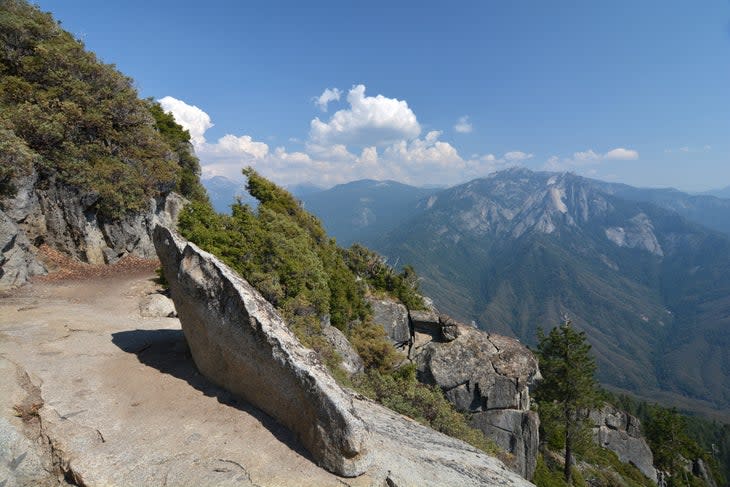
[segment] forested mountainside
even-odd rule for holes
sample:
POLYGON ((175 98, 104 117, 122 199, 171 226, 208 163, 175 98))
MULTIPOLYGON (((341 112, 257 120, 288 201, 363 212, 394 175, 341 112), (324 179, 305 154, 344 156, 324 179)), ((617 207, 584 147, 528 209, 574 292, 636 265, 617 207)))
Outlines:
POLYGON ((590 180, 597 188, 607 193, 612 194, 624 199, 642 202, 648 202, 675 212, 691 221, 699 223, 707 227, 730 235, 730 199, 727 199, 728 195, 721 192, 714 194, 702 194, 698 195, 688 194, 672 188, 657 189, 653 188, 638 188, 618 183, 611 183, 595 180, 590 180))
MULTIPOLYGON (((390 229, 382 233, 367 225, 360 230, 361 240, 386 255, 391 263, 410 262, 420 271, 423 287, 445 310, 466 321, 473 320, 485 328, 513 334, 532 344, 536 328, 555 321, 566 311, 587 329, 599 358, 599 375, 604 383, 650 397, 657 396, 678 406, 723 414, 728 405, 728 358, 725 346, 728 302, 723 297, 728 284, 725 274, 729 238, 689 220, 671 209, 692 199, 680 192, 680 202, 665 201, 663 207, 658 206, 659 195, 672 195, 673 191, 633 189, 622 185, 611 185, 567 174, 536 173, 514 169, 433 194, 394 212, 409 215, 397 222, 389 222, 390 229)), ((363 212, 364 203, 338 195, 346 186, 320 193, 334 198, 333 206, 319 208, 319 214, 337 238, 349 235, 338 215, 363 212)), ((707 197, 707 202, 721 206, 724 200, 707 197)), ((371 220, 376 221, 382 214, 375 212, 371 220)))
POLYGON ((0 132, 3 162, 0 177, 4 195, 13 195, 10 177, 38 171, 40 183, 58 181, 78 189, 95 200, 93 204, 102 214, 113 216, 145 208, 147 199, 177 189, 187 196, 196 192, 198 167, 196 159, 189 157, 186 136, 169 123, 172 119, 150 101, 139 99, 130 79, 120 73, 111 65, 103 64, 76 39, 57 24, 53 18, 22 1, 3 0, 0 21, 0 132))
POLYGON ((526 170, 511 170, 449 189, 425 201, 423 211, 381 238, 375 247, 390 257, 412 262, 424 277, 423 288, 449 311, 483 326, 512 334, 532 343, 536 327, 555 322, 562 313, 567 313, 588 332, 599 359, 599 377, 606 384, 650 397, 660 397, 698 409, 726 411, 730 402, 728 340, 730 239, 654 205, 621 199, 600 191, 588 180, 569 174, 534 173, 526 170))

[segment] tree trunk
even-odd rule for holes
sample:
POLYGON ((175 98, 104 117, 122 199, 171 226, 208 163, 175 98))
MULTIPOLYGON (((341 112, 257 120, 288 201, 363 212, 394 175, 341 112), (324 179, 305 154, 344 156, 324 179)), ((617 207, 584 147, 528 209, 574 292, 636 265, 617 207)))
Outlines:
POLYGON ((565 443, 565 454, 564 477, 566 482, 569 487, 571 485, 572 477, 572 471, 571 467, 573 462, 572 459, 572 436, 570 433, 570 426, 566 424, 565 443))

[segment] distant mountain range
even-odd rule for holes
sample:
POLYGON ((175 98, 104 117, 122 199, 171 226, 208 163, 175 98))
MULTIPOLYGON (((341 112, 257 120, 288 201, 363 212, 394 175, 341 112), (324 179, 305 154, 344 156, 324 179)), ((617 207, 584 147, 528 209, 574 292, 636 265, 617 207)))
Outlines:
POLYGON ((340 245, 348 246, 355 242, 371 241, 372 237, 386 232, 418 212, 417 204, 422 199, 441 190, 419 188, 392 181, 361 180, 337 186, 328 190, 299 196, 306 209, 321 218, 328 233, 335 236, 340 245))
POLYGON ((701 194, 706 195, 714 196, 720 198, 730 198, 730 186, 722 188, 708 191, 707 191, 701 194))
POLYGON ((426 190, 391 182, 359 181, 302 197, 305 207, 317 214, 341 244, 359 240, 389 257, 391 263, 412 263, 422 277, 422 288, 442 310, 465 321, 474 320, 483 328, 514 336, 534 345, 537 327, 551 328, 565 313, 588 334, 599 363, 599 377, 608 387, 633 392, 644 398, 672 403, 688 409, 709 411, 730 416, 730 237, 719 231, 729 231, 730 201, 706 195, 693 196, 674 190, 641 189, 569 175, 512 169, 445 190, 426 190))

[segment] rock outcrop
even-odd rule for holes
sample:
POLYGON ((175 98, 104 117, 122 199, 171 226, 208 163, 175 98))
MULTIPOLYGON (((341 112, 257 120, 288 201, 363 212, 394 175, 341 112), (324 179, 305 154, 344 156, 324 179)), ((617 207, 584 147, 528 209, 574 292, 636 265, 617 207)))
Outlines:
POLYGON ((192 355, 200 371, 209 379, 267 412, 292 431, 322 466, 341 475, 350 476, 362 473, 356 485, 438 486, 445 485, 475 486, 482 485, 526 486, 530 484, 507 469, 500 461, 477 450, 465 443, 432 430, 340 387, 332 378, 313 352, 301 346, 275 310, 246 282, 214 257, 159 226, 155 233, 155 241, 192 355))
POLYGON ((13 180, 16 191, 14 197, 4 199, 0 208, 0 289, 21 285, 34 275, 44 274, 47 270, 37 255, 38 247, 43 244, 81 261, 93 264, 110 264, 129 254, 145 258, 155 258, 155 251, 151 233, 157 224, 172 226, 184 204, 184 199, 174 193, 150 201, 146 211, 127 215, 114 219, 97 214, 94 205, 98 199, 97 195, 81 192, 60 182, 52 180, 39 181, 36 171, 13 180))
POLYGON ((535 471, 539 440, 539 420, 537 414, 530 410, 529 385, 540 376, 537 361, 533 354, 516 340, 498 335, 488 334, 469 326, 445 319, 448 340, 424 339, 425 335, 417 333, 416 348, 414 355, 421 380, 427 383, 437 384, 459 411, 470 413, 472 426, 479 428, 499 445, 514 456, 515 462, 513 468, 524 477, 530 479, 535 471))
POLYGON ((651 450, 640 432, 640 421, 635 417, 606 403, 600 410, 592 411, 590 417, 593 423, 593 438, 597 444, 616 453, 621 461, 635 465, 642 473, 655 482, 657 482, 657 472, 653 465, 653 455, 651 450))
POLYGON ((398 344, 406 342, 410 339, 411 335, 408 311, 405 306, 391 299, 384 299, 368 298, 368 302, 371 308, 373 315, 373 322, 382 326, 394 344, 398 344))
POLYGON ((368 443, 369 432, 363 421, 353 412, 352 399, 337 384, 317 358, 315 352, 302 346, 273 307, 249 284, 211 255, 182 240, 165 227, 157 226, 154 235, 155 244, 180 318, 184 333, 197 367, 209 379, 267 412, 292 431, 322 466, 339 475, 350 477, 359 475, 366 471, 371 461, 368 443))
POLYGON ((331 344, 334 349, 341 357, 341 365, 344 371, 350 376, 364 372, 364 363, 362 359, 355 350, 344 334, 337 328, 328 324, 322 325, 322 332, 326 340, 331 344))

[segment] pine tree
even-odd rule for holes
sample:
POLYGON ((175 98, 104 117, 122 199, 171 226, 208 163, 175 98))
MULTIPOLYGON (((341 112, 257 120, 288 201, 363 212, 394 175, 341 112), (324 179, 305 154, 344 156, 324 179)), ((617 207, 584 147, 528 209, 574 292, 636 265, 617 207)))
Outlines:
POLYGON ((564 478, 570 486, 572 474, 571 468, 576 447, 579 446, 589 427, 588 419, 590 410, 600 405, 599 392, 594 375, 596 368, 595 360, 590 353, 591 346, 587 343, 585 333, 574 329, 567 317, 560 326, 553 328, 547 336, 539 328, 537 352, 543 379, 539 384, 536 393, 544 429, 564 447, 565 457, 564 478))

